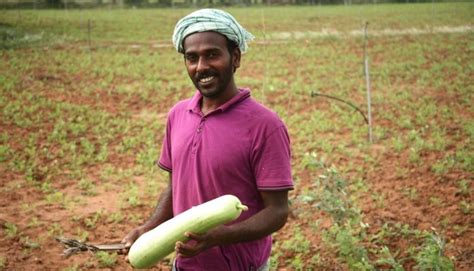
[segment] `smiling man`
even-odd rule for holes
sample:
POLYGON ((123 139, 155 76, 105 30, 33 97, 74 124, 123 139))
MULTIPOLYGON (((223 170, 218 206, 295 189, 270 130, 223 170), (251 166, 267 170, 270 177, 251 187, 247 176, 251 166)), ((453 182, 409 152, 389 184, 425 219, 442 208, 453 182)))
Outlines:
POLYGON ((154 213, 144 224, 131 231, 122 241, 129 246, 142 234, 187 209, 226 194, 233 194, 249 207, 236 221, 216 228, 200 235, 190 232, 185 233, 191 240, 185 243, 177 242, 175 248, 177 257, 173 266, 173 270, 268 270, 272 243, 271 234, 285 225, 288 214, 288 191, 293 189, 290 161, 290 143, 286 127, 276 114, 251 98, 250 89, 238 88, 234 79, 234 74, 240 66, 241 54, 247 50, 247 42, 253 38, 229 13, 214 9, 202 9, 189 14, 177 23, 173 36, 173 42, 178 52, 183 54, 185 67, 192 82, 197 90, 192 98, 180 102, 173 107, 168 115, 167 126, 158 166, 170 173, 169 185, 160 196, 154 213))

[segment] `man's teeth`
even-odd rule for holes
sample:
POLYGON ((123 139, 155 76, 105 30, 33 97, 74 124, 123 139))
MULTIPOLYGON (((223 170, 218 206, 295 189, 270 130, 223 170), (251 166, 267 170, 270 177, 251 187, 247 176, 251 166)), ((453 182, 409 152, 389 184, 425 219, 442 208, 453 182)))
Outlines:
POLYGON ((200 82, 205 83, 210 81, 215 77, 213 76, 209 76, 211 77, 202 78, 201 77, 200 82))

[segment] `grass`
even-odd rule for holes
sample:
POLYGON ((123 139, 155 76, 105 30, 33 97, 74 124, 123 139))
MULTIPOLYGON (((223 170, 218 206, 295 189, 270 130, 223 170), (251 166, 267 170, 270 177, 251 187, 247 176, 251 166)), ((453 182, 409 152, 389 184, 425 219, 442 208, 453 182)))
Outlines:
MULTIPOLYGON (((472 2, 410 5, 364 5, 349 7, 274 7, 228 8, 257 38, 243 58, 241 67, 236 75, 238 85, 250 87, 254 97, 276 111, 286 123, 292 140, 293 171, 296 187, 290 198, 296 216, 276 237, 271 267, 295 269, 309 268, 390 269, 398 270, 415 265, 420 269, 442 269, 464 264, 460 259, 446 257, 466 248, 444 245, 443 240, 468 238, 467 218, 472 216, 473 129, 472 118, 472 33, 435 33, 442 26, 455 27, 472 25, 472 2), (311 97, 312 92, 334 95, 351 102, 365 110, 365 85, 362 68, 362 37, 350 34, 361 30, 364 21, 369 21, 369 51, 373 92, 374 145, 367 142, 367 128, 361 116, 345 105, 320 97, 311 97), (427 212, 421 220, 432 227, 444 229, 439 234, 416 228, 402 208, 427 212), (434 30, 425 34, 375 35, 386 30, 434 30), (386 212, 394 212, 394 218, 381 224, 379 219, 386 212)), ((5 198, 21 191, 31 194, 31 208, 9 205, 7 236, 26 237, 43 227, 52 236, 70 234, 82 239, 97 240, 96 232, 109 232, 112 226, 119 235, 143 221, 156 201, 156 196, 166 184, 168 178, 153 165, 159 155, 167 111, 179 100, 189 97, 193 93, 180 57, 171 46, 170 37, 175 21, 191 9, 152 9, 146 10, 71 10, 67 12, 48 10, 2 10, 0 18, 0 56, 4 64, 0 70, 0 165, 8 174, 0 191, 5 198), (85 212, 88 200, 118 195, 111 211, 96 205, 85 212), (68 213, 69 219, 59 222, 40 216, 42 208, 68 213), (12 219, 16 212, 27 212, 31 218, 24 221, 12 219), (91 47, 87 24, 91 20, 91 47)), ((124 264, 116 254, 102 254, 96 258, 98 266, 105 268, 124 264)), ((82 263, 69 268, 73 270, 94 266, 92 262, 82 263)), ((8 269, 16 268, 0 258, 0 265, 8 269)), ((44 240, 32 240, 44 248, 44 240)))

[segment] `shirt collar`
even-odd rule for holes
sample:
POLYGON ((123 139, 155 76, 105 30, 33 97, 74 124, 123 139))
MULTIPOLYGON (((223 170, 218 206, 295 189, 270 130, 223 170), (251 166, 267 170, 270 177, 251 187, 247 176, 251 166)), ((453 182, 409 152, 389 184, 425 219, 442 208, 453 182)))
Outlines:
MULTIPOLYGON (((233 105, 234 105, 250 97, 250 90, 246 88, 239 89, 239 92, 233 97, 228 101, 217 108, 215 111, 221 111, 221 112, 226 110, 233 105)), ((197 90, 196 92, 189 102, 186 110, 197 113, 201 113, 200 104, 202 97, 201 93, 197 90)))

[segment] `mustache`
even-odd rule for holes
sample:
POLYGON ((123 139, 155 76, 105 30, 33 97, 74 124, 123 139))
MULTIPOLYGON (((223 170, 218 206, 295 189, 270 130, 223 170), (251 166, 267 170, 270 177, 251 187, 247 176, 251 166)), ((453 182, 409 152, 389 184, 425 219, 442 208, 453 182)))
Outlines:
POLYGON ((199 73, 197 73, 195 77, 198 80, 202 80, 200 79, 206 78, 212 76, 216 76, 219 74, 215 71, 209 70, 210 71, 206 71, 199 73))

